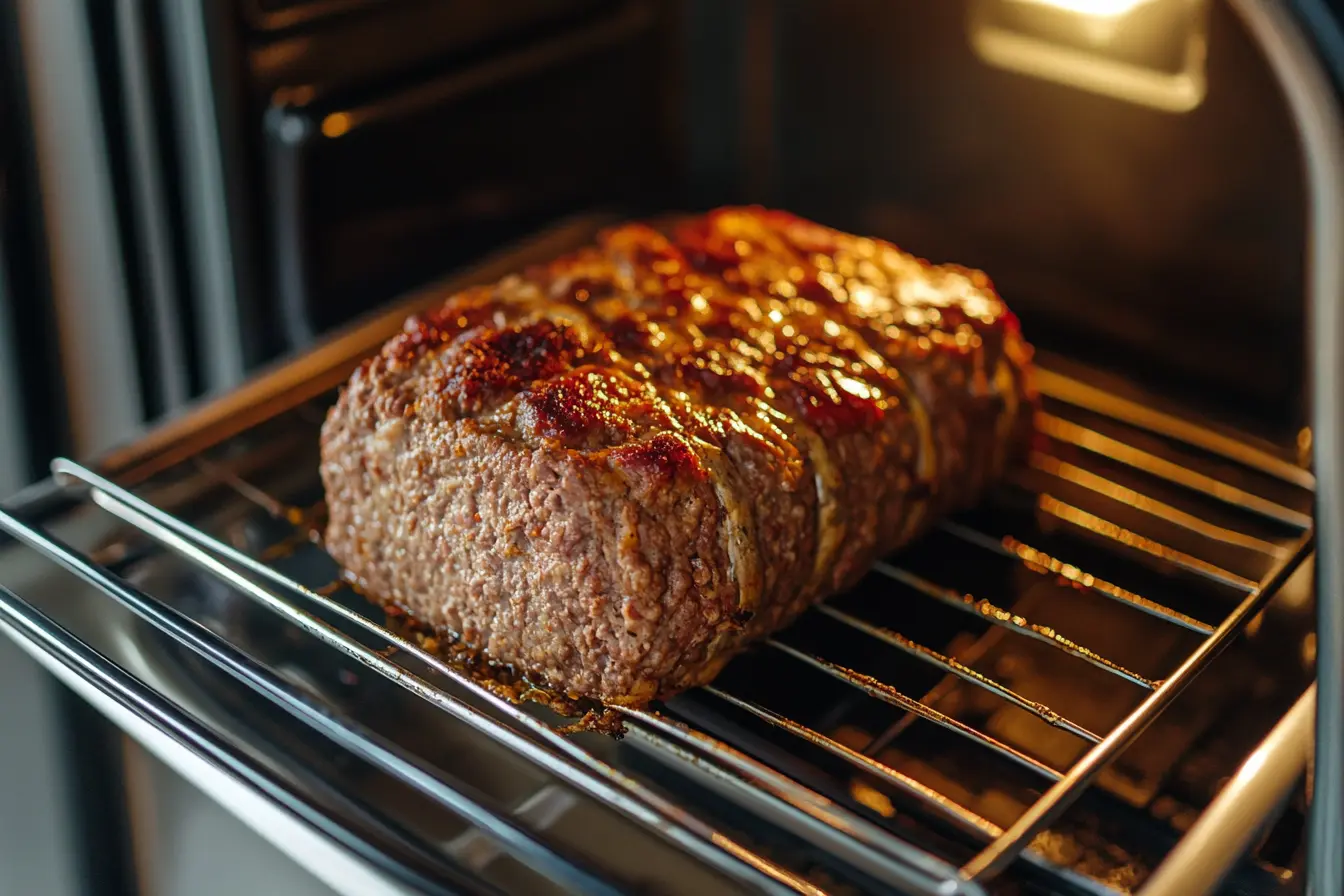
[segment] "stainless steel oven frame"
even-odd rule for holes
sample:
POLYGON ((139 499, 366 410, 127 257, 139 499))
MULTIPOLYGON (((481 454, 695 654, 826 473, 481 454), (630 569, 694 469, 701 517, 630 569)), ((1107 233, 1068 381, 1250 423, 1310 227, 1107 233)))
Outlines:
MULTIPOLYGON (((279 687, 269 673, 222 640, 207 636, 108 570, 35 528, 31 515, 43 502, 64 505, 72 494, 89 500, 331 645, 524 755, 564 769, 571 784, 654 826, 741 881, 808 892, 810 885, 688 816, 678 806, 615 777, 562 737, 501 701, 492 708, 529 734, 526 738, 424 680, 410 678, 396 663, 313 620, 290 600, 297 596, 364 627, 343 608, 143 501, 112 479, 192 457, 211 437, 269 417, 279 396, 286 405, 334 386, 354 359, 371 347, 367 326, 329 340, 300 363, 289 365, 162 427, 126 451, 113 451, 92 467, 59 460, 52 468, 57 481, 17 501, 22 513, 0 515, 0 526, 310 723, 346 747, 472 819, 518 856, 582 890, 596 893, 613 885, 581 861, 536 840, 478 797, 449 789, 392 749, 320 714, 279 687)), ((1344 231, 1344 124, 1336 90, 1318 52, 1287 4, 1258 0, 1232 0, 1274 71, 1299 129, 1309 200, 1308 257, 1309 345, 1316 391, 1312 419, 1316 495, 1317 683, 1283 720, 1147 886, 1150 893, 1198 893, 1213 885, 1238 855, 1249 836, 1243 813, 1270 814, 1311 756, 1313 785, 1308 880, 1314 893, 1344 892, 1344 711, 1344 559, 1334 547, 1344 543, 1344 396, 1320 384, 1344 383, 1344 231), (1315 714, 1315 754, 1303 743, 1308 720, 1315 714)), ((881 866, 899 871, 906 886, 930 892, 979 892, 978 881, 994 876, 1173 698, 1183 685, 1262 605, 1249 597, 1178 672, 1157 686, 1145 704, 1058 779, 1029 810, 959 868, 939 863, 921 851, 855 836, 855 844, 888 852, 881 866)), ((320 829, 324 818, 211 737, 151 690, 125 676, 8 589, 0 594, 4 625, 20 642, 153 728, 210 759, 320 829)), ((380 629, 375 634, 451 679, 457 674, 408 640, 380 629)), ((409 854, 391 866, 397 875, 423 865, 410 839, 409 854)), ((350 840, 350 849, 377 867, 387 856, 350 840)), ((1257 590, 1267 596, 1291 570, 1286 564, 1257 590)), ((660 729, 661 720, 636 715, 637 730, 660 729)), ((444 882, 411 876, 401 882, 412 889, 444 882)), ((480 885, 466 873, 456 883, 468 891, 480 885)))

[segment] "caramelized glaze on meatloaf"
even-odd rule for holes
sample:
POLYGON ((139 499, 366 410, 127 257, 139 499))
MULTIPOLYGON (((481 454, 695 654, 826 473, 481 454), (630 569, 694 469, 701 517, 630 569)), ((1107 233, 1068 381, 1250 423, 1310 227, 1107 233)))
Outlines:
POLYGON ((939 516, 974 502, 1028 441, 1033 401, 1029 348, 1015 319, 980 272, 925 263, 884 242, 850 236, 781 212, 729 207, 660 231, 636 223, 615 228, 573 256, 448 298, 440 308, 416 317, 353 375, 322 429, 322 472, 329 511, 326 547, 370 592, 433 627, 569 695, 635 705, 708 681, 740 648, 784 626, 807 606, 854 583, 879 556, 909 542, 939 516))

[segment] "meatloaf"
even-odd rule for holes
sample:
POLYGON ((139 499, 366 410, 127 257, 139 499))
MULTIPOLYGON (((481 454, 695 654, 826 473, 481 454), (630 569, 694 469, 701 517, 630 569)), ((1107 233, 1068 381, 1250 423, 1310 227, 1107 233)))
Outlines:
POLYGON ((637 705, 709 681, 735 652, 785 626, 811 604, 854 584, 878 557, 909 543, 939 517, 975 502, 1029 441, 1032 413, 1031 353, 1015 318, 979 271, 927 263, 885 242, 848 235, 788 214, 756 208, 727 208, 660 228, 635 223, 616 227, 571 256, 450 297, 438 308, 415 317, 351 378, 324 423, 320 466, 329 510, 325 547, 368 592, 426 625, 564 695, 637 705))

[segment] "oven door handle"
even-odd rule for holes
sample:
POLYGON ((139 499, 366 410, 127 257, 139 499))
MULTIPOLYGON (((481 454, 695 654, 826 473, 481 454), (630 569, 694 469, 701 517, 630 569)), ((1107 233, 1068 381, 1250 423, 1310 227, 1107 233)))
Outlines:
POLYGON ((1192 896, 1212 892, 1248 849, 1253 838, 1262 833, 1307 770, 1314 744, 1313 727, 1316 708, 1316 684, 1312 684, 1241 766, 1194 825, 1151 876, 1139 896, 1192 896))

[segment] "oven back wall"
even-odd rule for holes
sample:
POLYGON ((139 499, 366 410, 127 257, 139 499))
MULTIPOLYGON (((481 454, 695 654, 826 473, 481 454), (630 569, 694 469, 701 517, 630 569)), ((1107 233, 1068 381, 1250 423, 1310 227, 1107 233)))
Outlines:
POLYGON ((768 198, 836 226, 889 238, 922 256, 984 268, 990 273, 1034 340, 1045 347, 1092 359, 1167 389, 1180 382, 1198 402, 1221 401, 1230 414, 1261 420, 1292 435, 1304 418, 1303 305, 1303 186, 1292 124, 1259 54, 1225 3, 1213 2, 1208 35, 1208 94, 1201 105, 1187 114, 1167 113, 990 67, 970 47, 963 0, 804 0, 778 5, 775 17, 773 156, 758 163, 777 172, 768 198))

